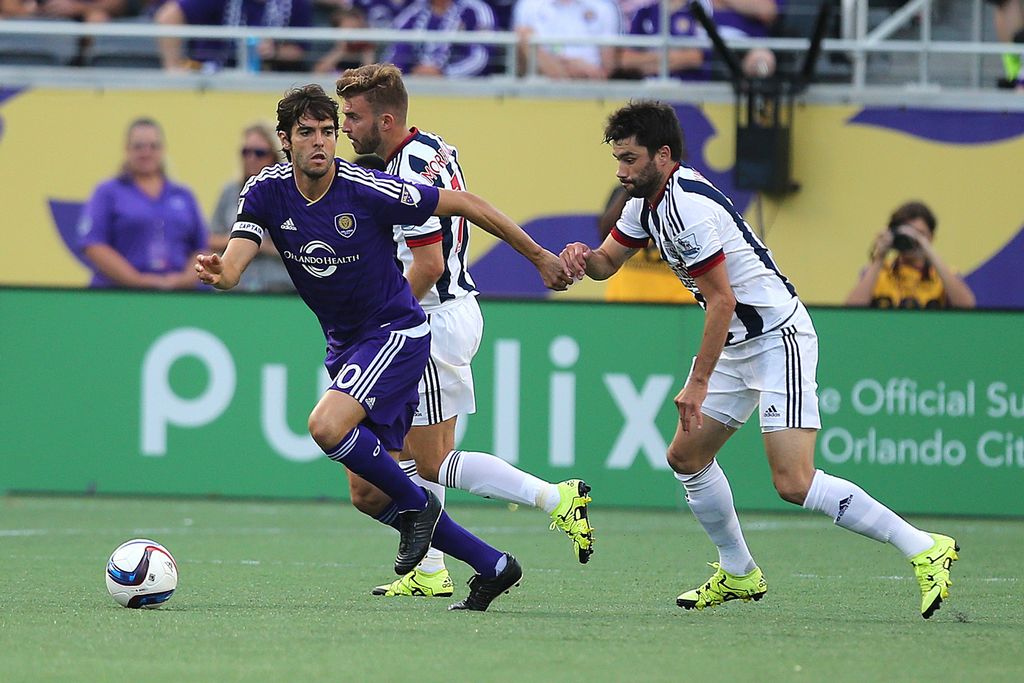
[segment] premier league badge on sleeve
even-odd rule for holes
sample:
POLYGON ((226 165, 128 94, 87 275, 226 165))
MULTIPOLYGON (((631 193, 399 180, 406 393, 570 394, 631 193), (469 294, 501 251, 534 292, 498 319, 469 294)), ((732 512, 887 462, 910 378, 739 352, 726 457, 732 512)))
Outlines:
POLYGON ((403 204, 414 207, 418 206, 421 199, 421 195, 418 189, 412 185, 408 184, 403 184, 400 202, 403 204))
POLYGON ((335 216, 335 226, 338 233, 345 238, 350 238, 354 233, 357 227, 354 215, 349 213, 346 213, 335 216))

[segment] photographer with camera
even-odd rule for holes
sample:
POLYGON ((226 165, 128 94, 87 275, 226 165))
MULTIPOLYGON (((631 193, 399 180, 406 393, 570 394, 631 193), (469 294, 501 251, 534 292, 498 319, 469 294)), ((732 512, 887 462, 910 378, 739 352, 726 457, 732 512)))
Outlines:
POLYGON ((937 223, 933 212, 923 202, 911 201, 897 208, 891 216, 888 228, 877 235, 869 252, 870 262, 846 300, 847 306, 868 306, 876 308, 975 308, 975 297, 965 281, 940 258, 932 245, 937 223))

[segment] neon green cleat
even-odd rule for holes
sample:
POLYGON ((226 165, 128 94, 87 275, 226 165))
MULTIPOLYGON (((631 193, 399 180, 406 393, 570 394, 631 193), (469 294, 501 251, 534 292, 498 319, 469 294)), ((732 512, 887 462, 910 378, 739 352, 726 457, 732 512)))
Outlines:
POLYGON ((710 607, 714 607, 731 600, 760 601, 767 592, 767 586, 761 570, 756 567, 748 575, 736 576, 724 571, 717 562, 707 564, 717 570, 704 585, 679 595, 676 601, 678 606, 688 610, 693 609, 701 610, 710 607))
POLYGON ((373 595, 389 597, 403 596, 424 597, 451 597, 453 593, 453 582, 446 567, 434 573, 422 572, 418 567, 404 576, 391 583, 375 587, 372 591, 373 595))
POLYGON ((557 484, 561 499, 559 504, 551 514, 552 521, 549 528, 553 531, 556 527, 567 534, 572 541, 575 553, 579 562, 584 564, 588 562, 593 552, 593 528, 589 526, 588 513, 588 503, 592 501, 588 494, 592 488, 582 480, 572 479, 557 484))
POLYGON ((939 609, 943 600, 949 597, 950 575, 952 563, 958 559, 959 546, 953 538, 938 534, 929 534, 936 542, 931 548, 915 556, 911 560, 922 594, 921 613, 923 618, 928 619, 939 609))

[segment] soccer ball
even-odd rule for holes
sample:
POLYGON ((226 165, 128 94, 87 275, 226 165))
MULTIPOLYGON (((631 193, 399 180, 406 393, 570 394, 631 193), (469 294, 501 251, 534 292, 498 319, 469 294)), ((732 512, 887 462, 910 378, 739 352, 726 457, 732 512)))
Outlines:
POLYGON ((147 539, 134 539, 124 543, 116 548, 108 560, 106 571, 106 583, 109 594, 121 605, 130 608, 156 608, 169 599, 177 586, 178 575, 175 561, 167 549, 154 541, 147 539))

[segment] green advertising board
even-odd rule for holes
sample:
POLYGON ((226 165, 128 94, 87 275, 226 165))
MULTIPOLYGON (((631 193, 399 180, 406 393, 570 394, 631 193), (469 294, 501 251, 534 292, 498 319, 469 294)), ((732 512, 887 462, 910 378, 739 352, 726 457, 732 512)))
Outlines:
MULTIPOLYGON (((198 293, 173 294, 5 289, 0 290, 0 490, 331 498, 348 496, 342 468, 323 457, 305 432, 306 416, 328 381, 321 363, 324 342, 317 322, 297 297, 198 293)), ((1024 348, 1024 316, 993 312, 890 312, 812 308, 821 343, 818 383, 823 424, 816 455, 818 467, 852 480, 901 513, 1024 515, 1024 362, 1015 351, 1024 348)), ((550 481, 580 475, 593 484, 597 503, 625 506, 682 506, 682 490, 667 468, 663 454, 677 424, 672 398, 681 386, 702 332, 703 314, 695 307, 484 301, 485 337, 474 366, 478 411, 461 422, 459 448, 492 452, 550 481)), ((772 488, 756 423, 740 430, 719 455, 741 509, 785 509, 772 488)))

